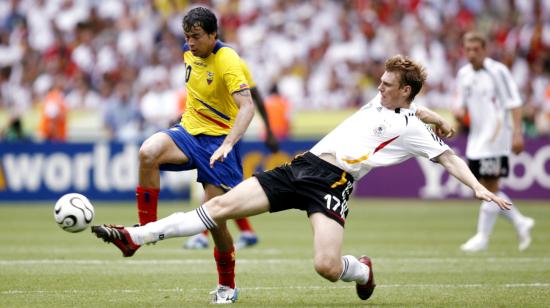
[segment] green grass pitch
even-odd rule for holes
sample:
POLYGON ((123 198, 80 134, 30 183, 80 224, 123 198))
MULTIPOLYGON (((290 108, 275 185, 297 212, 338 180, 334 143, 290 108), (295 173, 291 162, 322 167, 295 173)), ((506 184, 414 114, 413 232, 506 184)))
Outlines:
MULTIPOLYGON (((548 201, 534 202, 519 202, 522 212, 536 219, 532 245, 526 252, 518 253, 516 235, 511 225, 502 218, 497 221, 488 251, 476 254, 463 254, 458 246, 474 234, 477 219, 478 201, 364 200, 353 199, 350 203, 350 215, 347 222, 344 253, 356 255, 368 254, 372 258, 377 287, 371 299, 365 302, 357 299, 353 283, 329 283, 316 274, 312 265, 312 235, 305 213, 296 211, 256 216, 251 220, 260 236, 260 244, 237 252, 237 284, 240 289, 238 305, 244 307, 344 307, 367 305, 389 307, 548 307, 550 303, 550 205, 548 201)), ((88 229, 81 233, 73 234, 62 231, 53 220, 53 204, 24 205, 2 203, 0 207, 0 307, 199 307, 208 305, 210 298, 208 294, 218 282, 211 250, 191 251, 180 249, 185 238, 165 240, 154 245, 142 247, 133 258, 122 258, 120 252, 112 245, 108 245, 93 236, 88 229)), ((96 203, 95 224, 110 223, 133 224, 137 218, 134 203, 96 203)), ((174 203, 161 203, 160 217, 179 210, 189 211, 191 206, 174 203)), ((236 235, 234 223, 229 226, 236 235)))

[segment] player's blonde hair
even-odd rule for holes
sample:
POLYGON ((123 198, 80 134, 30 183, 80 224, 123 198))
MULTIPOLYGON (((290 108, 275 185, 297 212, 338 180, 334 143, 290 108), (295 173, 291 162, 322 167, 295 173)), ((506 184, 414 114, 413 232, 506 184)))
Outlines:
POLYGON ((479 32, 471 31, 466 33, 465 33, 463 37, 463 44, 465 44, 467 42, 479 42, 483 48, 485 48, 487 41, 486 37, 482 34, 479 32))
POLYGON ((427 77, 427 74, 424 67, 420 64, 416 62, 408 57, 401 55, 395 55, 387 60, 385 63, 385 70, 388 72, 395 72, 399 73, 400 77, 400 89, 404 86, 411 86, 411 92, 408 98, 408 102, 412 102, 417 94, 419 93, 427 77))

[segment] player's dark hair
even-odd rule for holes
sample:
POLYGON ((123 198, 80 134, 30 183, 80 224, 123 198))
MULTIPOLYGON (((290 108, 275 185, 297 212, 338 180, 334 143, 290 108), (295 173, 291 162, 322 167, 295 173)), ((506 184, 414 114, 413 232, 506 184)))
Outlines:
POLYGON ((427 74, 424 67, 420 64, 405 56, 400 55, 396 55, 388 59, 385 63, 385 70, 388 72, 394 72, 399 73, 400 77, 400 88, 407 85, 411 87, 411 92, 408 98, 408 102, 412 102, 417 94, 419 93, 427 77, 427 74))
POLYGON ((184 16, 182 25, 185 32, 190 32, 193 27, 200 27, 208 34, 217 33, 217 19, 215 15, 208 9, 203 7, 197 7, 192 9, 184 16))

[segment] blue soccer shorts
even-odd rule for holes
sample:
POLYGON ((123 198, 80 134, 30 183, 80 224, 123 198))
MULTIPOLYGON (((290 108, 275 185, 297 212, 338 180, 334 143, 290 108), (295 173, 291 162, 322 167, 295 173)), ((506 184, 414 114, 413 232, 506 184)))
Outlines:
POLYGON ((159 170, 174 171, 179 171, 197 169, 197 182, 205 184, 211 184, 221 188, 226 192, 238 184, 243 180, 243 175, 240 152, 240 141, 235 144, 232 150, 224 160, 223 162, 217 161, 212 169, 210 166, 210 158, 223 142, 226 136, 190 135, 179 123, 173 127, 162 132, 168 134, 175 143, 189 159, 187 163, 183 164, 162 164, 159 170))

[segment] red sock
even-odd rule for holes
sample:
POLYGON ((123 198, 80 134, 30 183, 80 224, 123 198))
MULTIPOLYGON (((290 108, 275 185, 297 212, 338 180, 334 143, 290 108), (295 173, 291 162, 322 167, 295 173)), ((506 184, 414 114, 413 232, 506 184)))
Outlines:
POLYGON ((233 248, 226 252, 221 252, 216 248, 214 248, 214 257, 216 261, 218 274, 219 278, 219 284, 222 285, 227 286, 234 289, 235 287, 235 252, 233 248))
POLYGON ((208 232, 209 234, 208 230, 206 230, 202 232, 203 235, 208 236, 208 232))
POLYGON ((250 224, 248 219, 246 218, 239 218, 241 219, 236 219, 235 221, 238 226, 239 230, 242 232, 249 232, 254 233, 254 231, 250 224))
POLYGON ((160 189, 152 188, 144 188, 139 185, 136 189, 136 194, 138 213, 140 226, 157 220, 157 205, 158 197, 160 189))

